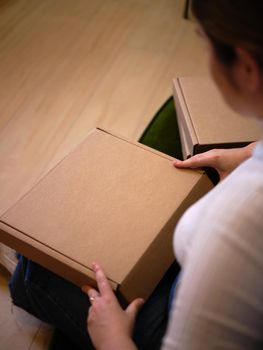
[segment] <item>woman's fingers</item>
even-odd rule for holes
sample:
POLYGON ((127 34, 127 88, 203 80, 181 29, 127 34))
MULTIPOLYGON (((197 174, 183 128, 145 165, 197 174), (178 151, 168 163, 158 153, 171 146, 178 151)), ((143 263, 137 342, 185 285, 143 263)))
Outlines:
POLYGON ((213 168, 216 164, 217 157, 216 150, 212 150, 204 153, 198 154, 187 159, 183 161, 179 160, 174 160, 173 163, 174 166, 180 168, 198 168, 208 166, 213 168))
POLYGON ((101 296, 107 296, 109 297, 114 296, 115 299, 115 297, 113 291, 109 282, 103 270, 98 263, 93 263, 92 266, 95 273, 95 277, 97 282, 99 292, 101 296))
POLYGON ((87 285, 86 285, 82 287, 82 291, 86 293, 88 296, 91 304, 93 303, 96 298, 100 297, 100 293, 95 289, 87 285))
POLYGON ((216 149, 210 150, 206 152, 198 154, 184 161, 176 160, 173 161, 173 165, 178 168, 193 168, 212 167, 219 173, 221 181, 223 179, 245 160, 250 157, 255 144, 251 144, 248 146, 240 148, 226 149, 216 149))
POLYGON ((129 315, 132 319, 136 320, 135 319, 139 311, 143 305, 144 303, 144 299, 140 298, 136 298, 138 299, 133 300, 128 306, 125 311, 127 315, 129 315))
POLYGON ((115 296, 108 280, 103 270, 98 263, 93 263, 92 266, 93 270, 95 274, 95 278, 97 282, 98 290, 95 289, 90 286, 86 285, 82 287, 82 291, 86 293, 88 296, 91 303, 92 304, 96 298, 104 296, 109 297, 115 296))

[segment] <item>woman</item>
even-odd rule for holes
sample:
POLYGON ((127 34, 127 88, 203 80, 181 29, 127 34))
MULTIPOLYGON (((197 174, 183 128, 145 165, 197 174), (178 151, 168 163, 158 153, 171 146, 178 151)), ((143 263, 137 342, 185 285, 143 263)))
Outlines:
MULTIPOLYGON (((223 180, 220 184, 185 213, 178 226, 174 238, 174 245, 176 258, 182 267, 179 286, 173 282, 178 271, 177 266, 173 266, 164 277, 145 305, 141 299, 136 299, 124 312, 120 307, 99 265, 95 263, 94 268, 99 290, 83 287, 84 293, 66 281, 21 256, 15 273, 10 282, 10 288, 14 303, 59 328, 83 349, 92 347, 88 333, 95 347, 100 350, 123 349, 158 349, 166 327, 167 318, 169 312, 169 325, 162 345, 162 349, 262 349, 263 337, 263 282, 261 276, 263 265, 263 225, 261 204, 263 196, 263 145, 259 143, 251 156, 254 144, 239 150, 215 150, 192 158, 184 162, 176 161, 175 166, 184 167, 213 166, 218 170, 223 180), (170 295, 174 296, 172 307, 168 310, 167 304, 170 295), (87 310, 90 303, 87 334, 85 327, 87 310), (176 287, 176 293, 172 292, 172 285, 176 287), (139 313, 135 324, 135 318, 140 308, 139 313), (233 172, 227 176, 235 168, 233 172)), ((263 24, 261 17, 263 6, 262 1, 193 0, 192 5, 193 11, 200 24, 200 30, 208 43, 210 58, 209 62, 211 73, 227 103, 235 110, 242 114, 263 118, 263 24)))
MULTIPOLYGON (((176 257, 182 267, 182 275, 172 308, 167 332, 161 349, 263 349, 263 343, 263 209, 263 145, 261 141, 256 147, 251 158, 244 162, 208 194, 186 212, 177 227, 174 238, 174 248, 176 257)), ((209 50, 209 65, 212 76, 228 105, 234 110, 247 117, 263 118, 263 23, 262 19, 263 7, 262 1, 192 0, 193 12, 199 23, 201 32, 208 44, 209 50)), ((88 318, 88 331, 97 350, 123 349, 128 350, 137 348, 131 339, 135 315, 142 303, 141 299, 135 300, 125 312, 120 308, 100 266, 94 262, 94 268, 99 290, 84 288, 92 303, 88 318)), ((203 156, 208 161, 208 154, 183 162, 174 162, 177 167, 203 165, 203 156)), ((229 164, 223 162, 223 167, 219 166, 221 175, 225 176, 224 165, 229 170, 229 164)), ((210 153, 213 157, 211 165, 219 160, 214 152, 210 153)), ((233 151, 243 157, 243 151, 233 151)), ((254 144, 246 149, 249 153, 254 144)))

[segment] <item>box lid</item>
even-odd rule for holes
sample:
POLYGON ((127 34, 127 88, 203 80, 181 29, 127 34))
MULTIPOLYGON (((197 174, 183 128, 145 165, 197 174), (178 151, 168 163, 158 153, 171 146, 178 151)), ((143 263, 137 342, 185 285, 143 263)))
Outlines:
POLYGON ((178 116, 186 134, 188 132, 193 144, 205 145, 210 144, 216 145, 225 144, 239 144, 247 143, 258 140, 261 136, 260 129, 256 120, 252 118, 245 118, 234 112, 227 106, 211 78, 199 77, 181 77, 173 80, 174 89, 174 93, 176 101, 176 108, 181 108, 178 116))
MULTIPOLYGON (((106 273, 114 288, 123 283, 138 264, 146 252, 150 250, 160 233, 177 211, 181 214, 182 204, 189 205, 189 196, 197 185, 201 191, 197 197, 208 190, 209 185, 200 185, 204 177, 200 172, 175 169, 172 165, 171 158, 138 143, 134 143, 99 129, 94 129, 81 144, 61 161, 24 196, 0 218, 0 237, 6 244, 15 242, 15 249, 21 249, 22 253, 50 268, 59 263, 62 267, 62 275, 77 283, 84 283, 83 279, 79 280, 73 279, 76 271, 87 277, 92 277, 90 266, 93 261, 99 261, 105 269, 106 273), (63 270, 63 266, 69 266, 73 272, 71 278, 69 270, 63 270)), ((162 237, 169 251, 162 251, 162 241, 153 253, 158 261, 158 251, 166 259, 165 254, 172 261, 171 231, 162 237)))

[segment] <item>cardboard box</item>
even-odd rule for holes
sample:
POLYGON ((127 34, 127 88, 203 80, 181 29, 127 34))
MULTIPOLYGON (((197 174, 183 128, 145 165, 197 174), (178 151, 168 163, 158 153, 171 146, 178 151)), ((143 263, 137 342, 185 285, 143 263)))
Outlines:
POLYGON ((259 139, 261 135, 259 126, 255 119, 243 117, 232 111, 225 103, 213 81, 209 78, 188 77, 176 78, 173 82, 175 106, 177 113, 178 123, 182 146, 183 155, 184 159, 196 154, 215 148, 225 148, 240 147, 259 139))
POLYGON ((188 206, 194 202, 211 188, 211 183, 203 173, 189 170, 177 170, 172 166, 171 157, 135 142, 135 143, 99 129, 94 129, 79 146, 68 155, 23 197, 0 218, 0 240, 40 264, 78 285, 89 284, 95 285, 90 265, 94 261, 101 263, 113 288, 128 302, 138 296, 147 298, 171 264, 174 259, 172 248, 172 234, 177 221, 188 206))

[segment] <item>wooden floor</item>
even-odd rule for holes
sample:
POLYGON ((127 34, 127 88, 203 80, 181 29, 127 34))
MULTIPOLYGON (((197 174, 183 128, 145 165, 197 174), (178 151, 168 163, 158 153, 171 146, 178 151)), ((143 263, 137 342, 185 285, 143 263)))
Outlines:
MULTIPOLYGON (((173 77, 188 75, 207 75, 206 55, 202 44, 195 35, 193 22, 182 20, 184 0, 6 0, 0 0, 0 215, 9 207, 66 154, 87 135, 92 128, 98 126, 110 129, 136 141, 156 111, 172 92, 171 83, 173 77)), ((22 322, 18 327, 16 315, 12 312, 7 287, 8 276, 0 270, 0 300, 1 304, 0 323, 0 350, 46 349, 48 341, 46 326, 34 320, 22 322)))

